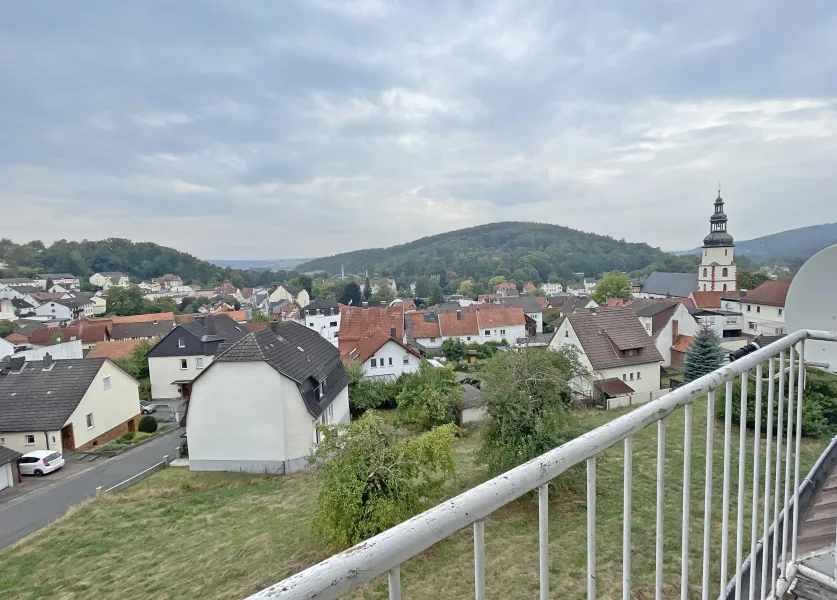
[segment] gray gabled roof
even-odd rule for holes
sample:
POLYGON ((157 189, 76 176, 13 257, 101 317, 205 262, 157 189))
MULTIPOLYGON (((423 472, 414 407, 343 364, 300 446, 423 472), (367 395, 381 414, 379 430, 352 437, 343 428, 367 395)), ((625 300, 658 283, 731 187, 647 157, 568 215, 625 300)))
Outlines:
POLYGON ((501 297, 495 301, 505 308, 519 308, 523 309, 524 313, 541 313, 543 310, 537 298, 533 296, 520 296, 516 297, 501 297))
POLYGON ((161 337, 167 335, 174 327, 174 320, 160 320, 156 322, 151 321, 147 322, 127 323, 114 323, 111 328, 111 338, 115 340, 142 338, 148 338, 161 337))
POLYGON ((349 383, 349 378, 343 366, 338 349, 314 331, 293 321, 281 322, 271 322, 267 328, 249 334, 233 344, 223 344, 213 362, 195 380, 199 378, 217 363, 230 362, 265 362, 282 375, 296 382, 307 409, 314 418, 318 417, 323 411, 349 383), (325 381, 323 398, 317 398, 317 386, 325 381))
POLYGON ((642 293, 687 298, 690 294, 698 289, 698 273, 670 273, 657 271, 650 274, 642 285, 642 293))
POLYGON ((600 308, 594 313, 586 311, 568 315, 567 318, 589 359, 594 370, 616 367, 661 362, 663 359, 656 347, 654 341, 647 333, 634 312, 626 308, 600 308), (634 356, 623 356, 621 351, 640 349, 639 355, 634 356))
POLYGON ((0 467, 8 463, 16 460, 23 456, 21 453, 14 450, 10 448, 4 446, 0 446, 0 467))
POLYGON ((21 372, 10 371, 9 362, 0 367, 0 432, 53 431, 61 429, 78 405, 107 359, 89 359, 67 359, 53 362, 50 370, 44 372, 43 361, 24 362, 21 372))
POLYGON ((215 315, 205 315, 202 317, 197 317, 195 320, 183 323, 179 326, 193 335, 201 341, 217 341, 222 339, 229 343, 238 341, 248 333, 246 329, 236 322, 230 317, 223 313, 215 315))
POLYGON ((339 309, 339 303, 333 298, 327 298, 325 299, 315 299, 305 306, 303 310, 308 314, 311 312, 315 313, 320 310, 324 311, 327 314, 339 309))

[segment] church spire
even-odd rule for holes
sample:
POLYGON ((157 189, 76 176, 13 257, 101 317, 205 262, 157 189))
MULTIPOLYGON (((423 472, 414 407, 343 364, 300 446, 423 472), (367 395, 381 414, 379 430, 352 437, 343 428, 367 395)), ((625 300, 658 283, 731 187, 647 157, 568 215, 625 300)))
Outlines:
POLYGON ((732 236, 727 233, 727 216, 724 212, 724 201, 721 196, 720 184, 719 183, 718 195, 714 203, 714 211, 710 218, 710 233, 704 239, 704 247, 711 246, 732 246, 734 245, 732 236))

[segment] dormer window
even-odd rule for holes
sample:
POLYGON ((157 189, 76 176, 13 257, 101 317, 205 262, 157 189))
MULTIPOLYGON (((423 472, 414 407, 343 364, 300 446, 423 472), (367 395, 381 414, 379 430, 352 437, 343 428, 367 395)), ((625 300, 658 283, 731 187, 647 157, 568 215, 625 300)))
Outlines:
POLYGON ((179 337, 178 340, 178 348, 185 348, 185 338, 181 337, 179 337))
POLYGON ((642 348, 630 348, 632 349, 622 350, 621 352, 621 356, 624 357, 628 357, 639 356, 641 353, 642 348))

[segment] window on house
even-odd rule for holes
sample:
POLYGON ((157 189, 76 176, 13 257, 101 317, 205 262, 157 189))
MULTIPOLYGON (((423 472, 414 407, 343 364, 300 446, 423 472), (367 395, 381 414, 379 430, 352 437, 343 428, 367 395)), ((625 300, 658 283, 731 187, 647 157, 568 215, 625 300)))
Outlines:
POLYGON ((484 333, 485 336, 491 336, 491 331, 489 330, 485 330, 484 333))
POLYGON ((650 331, 651 329, 651 323, 646 323, 645 326, 646 330, 650 331))
POLYGON ((315 326, 314 322, 309 322, 309 327, 313 328, 315 326))
POLYGON ((636 377, 637 380, 641 379, 641 372, 637 372, 636 377))
POLYGON ((703 276, 704 278, 707 277, 708 270, 705 267, 703 270, 703 276))
POLYGON ((333 402, 331 405, 330 403, 326 410, 328 420, 331 421, 333 420, 333 402))
POLYGON ((627 379, 627 375, 623 373, 622 377, 623 381, 626 381, 627 379))
POLYGON ((53 436, 51 436, 51 440, 54 444, 56 442, 56 438, 53 434, 53 436))
POLYGON ((106 390, 111 388, 111 377, 106 375, 103 379, 103 389, 106 390))
POLYGON ((503 329, 500 330, 500 335, 505 335, 506 333, 507 332, 503 329))
POLYGON ((393 359, 394 358, 390 357, 388 359, 388 365, 391 366, 393 365, 393 359))
POLYGON ((471 341, 471 337, 469 336, 465 339, 470 342, 471 341))
POLYGON ((778 308, 778 316, 782 316, 783 312, 783 309, 782 308, 778 308))
POLYGON ((751 305, 747 305, 747 312, 750 312, 751 310, 751 305))
POLYGON ((329 323, 329 327, 337 327, 338 325, 337 321, 333 321, 329 323))
POLYGON ((373 358, 371 360, 371 367, 374 368, 377 366, 377 359, 373 358))
POLYGON ((86 419, 86 423, 87 429, 90 429, 94 427, 93 413, 87 413, 85 419, 86 419))
POLYGON ((722 270, 722 276, 724 277, 728 277, 728 268, 724 267, 722 270))
POLYGON ((568 338, 569 336, 568 330, 565 330, 565 338, 568 338))
POLYGON ((756 308, 756 312, 760 314, 760 306, 757 306, 756 308))
POLYGON ((756 330, 756 323, 754 322, 748 322, 748 328, 754 331, 756 330))
POLYGON ((181 337, 179 337, 178 340, 178 348, 185 348, 185 338, 181 337))
POLYGON ((725 256, 729 255, 728 254, 728 249, 725 249, 725 256))
POLYGON ((436 339, 435 337, 431 337, 430 339, 429 337, 429 342, 431 343, 435 343, 436 339))
POLYGON ((203 358, 201 357, 197 357, 195 360, 196 365, 196 369, 202 369, 204 365, 203 364, 203 358))
POLYGON ((180 359, 180 369, 182 370, 186 370, 188 367, 187 363, 187 359, 180 359))
POLYGON ((403 359, 403 363, 404 365, 408 365, 409 363, 409 355, 404 355, 403 359))
POLYGON ((722 291, 726 292, 727 290, 727 284, 725 284, 727 283, 723 284, 723 288, 722 291))
POLYGON ((27 434, 25 437, 26 443, 28 445, 34 445, 35 443, 35 436, 31 434, 27 434))

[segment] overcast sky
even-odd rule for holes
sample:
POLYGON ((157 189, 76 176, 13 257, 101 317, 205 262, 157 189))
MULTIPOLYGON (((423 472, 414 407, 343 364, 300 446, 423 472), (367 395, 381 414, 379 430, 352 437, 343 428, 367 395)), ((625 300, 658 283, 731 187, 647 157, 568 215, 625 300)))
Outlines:
POLYGON ((700 245, 720 180, 733 236, 742 240, 790 228, 837 220, 837 4, 833 1, 738 0, 545 2, 325 0, 255 2, 194 0, 114 1, 6 2, 0 22, 0 235, 19 241, 119 237, 158 242, 208 258, 307 257, 404 242, 427 235, 502 220, 544 221, 677 250, 700 245))

